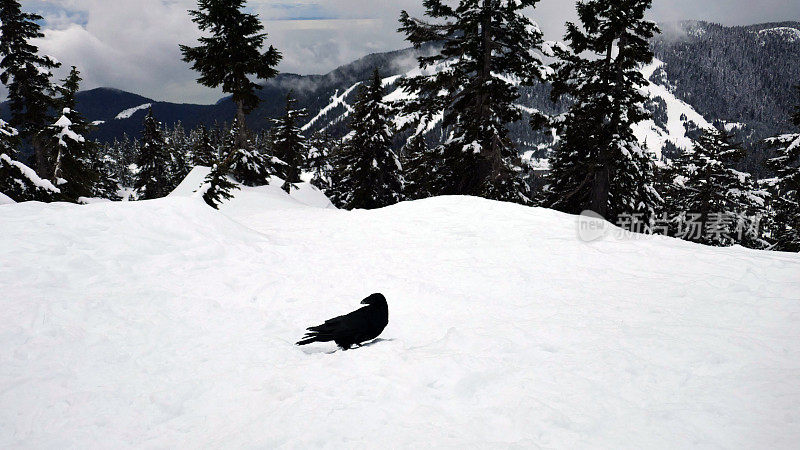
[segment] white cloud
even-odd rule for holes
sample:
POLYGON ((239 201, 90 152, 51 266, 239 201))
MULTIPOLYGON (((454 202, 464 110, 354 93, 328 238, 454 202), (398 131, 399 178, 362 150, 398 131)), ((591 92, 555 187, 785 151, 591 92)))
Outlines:
MULTIPOLYGON (((196 76, 181 59, 178 44, 192 44, 199 35, 186 10, 195 7, 195 0, 32 0, 23 4, 24 9, 38 12, 46 16, 46 37, 39 42, 43 52, 54 56, 66 65, 77 65, 85 77, 84 88, 103 86, 116 87, 160 100, 209 103, 217 100, 223 93, 196 85, 196 76)), ((324 73, 369 53, 396 49, 408 46, 396 30, 400 9, 407 9, 413 15, 421 16, 422 8, 420 0, 249 0, 250 9, 260 15, 269 34, 268 43, 278 48, 285 55, 279 70, 298 73, 324 73)), ((660 20, 695 18, 731 23, 746 23, 770 20, 800 19, 800 3, 795 0, 765 0, 754 5, 751 0, 654 0, 653 17, 660 20)), ((532 14, 549 39, 561 39, 564 21, 575 20, 574 0, 542 0, 532 14)))

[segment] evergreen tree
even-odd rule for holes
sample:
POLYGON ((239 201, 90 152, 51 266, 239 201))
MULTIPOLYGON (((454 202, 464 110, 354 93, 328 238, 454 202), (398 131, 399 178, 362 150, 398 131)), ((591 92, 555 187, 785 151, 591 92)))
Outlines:
POLYGON ((20 145, 18 130, 14 128, 9 124, 1 119, 0 120, 0 153, 9 155, 9 157, 16 156, 18 146, 20 145))
POLYGON ((200 45, 196 47, 180 46, 184 61, 192 64, 192 68, 201 75, 197 82, 209 87, 216 88, 221 86, 223 91, 232 95, 234 102, 237 106, 237 120, 240 125, 239 131, 240 147, 246 142, 245 115, 257 106, 259 99, 254 92, 262 87, 251 80, 251 76, 264 80, 274 77, 277 73, 275 67, 281 59, 280 53, 271 45, 266 52, 260 53, 267 35, 263 32, 263 26, 256 15, 244 13, 245 0, 198 0, 198 9, 190 11, 194 21, 202 31, 211 32, 211 37, 200 37, 200 45))
POLYGON ((521 119, 523 113, 514 105, 519 97, 520 85, 532 85, 542 81, 543 67, 539 57, 542 44, 542 34, 536 25, 524 14, 524 10, 535 7, 539 0, 459 0, 457 6, 449 6, 445 0, 425 0, 426 14, 437 22, 427 23, 402 12, 400 29, 417 48, 431 43, 441 49, 436 55, 418 58, 422 69, 432 68, 434 73, 402 79, 398 84, 414 96, 403 104, 403 113, 428 123, 439 114, 443 114, 442 126, 446 135, 446 141, 432 152, 436 159, 432 172, 431 185, 434 194, 467 194, 507 200, 524 200, 519 193, 524 190, 516 169, 520 163, 517 151, 509 136, 508 125, 521 119))
POLYGON ((219 157, 217 149, 212 142, 212 138, 206 126, 200 124, 200 127, 193 133, 191 153, 191 162, 193 166, 204 166, 211 167, 218 158, 219 157))
POLYGON ((688 150, 674 161, 672 172, 674 183, 668 198, 667 213, 674 226, 673 234, 684 239, 708 245, 727 246, 738 244, 753 247, 764 247, 765 242, 760 237, 760 215, 765 204, 766 192, 759 190, 749 175, 735 170, 734 165, 746 154, 740 145, 732 142, 730 134, 716 129, 703 130, 700 136, 695 140, 693 149, 688 150))
POLYGON ((399 202, 402 198, 402 166, 392 148, 393 129, 390 109, 383 100, 385 91, 377 68, 373 75, 371 83, 362 87, 352 113, 350 126, 351 132, 344 140, 341 154, 336 162, 339 175, 335 178, 339 184, 335 189, 342 195, 339 206, 349 209, 371 209, 384 207, 399 202))
POLYGON ((120 181, 117 168, 117 160, 113 150, 108 146, 98 147, 98 148, 91 159, 92 163, 92 171, 99 177, 93 188, 93 197, 107 199, 115 201, 120 199, 119 193, 120 187, 120 181))
POLYGON ((43 144, 54 158, 53 181, 61 188, 63 199, 68 201, 77 202, 80 197, 93 197, 97 189, 97 182, 106 185, 99 171, 101 167, 98 163, 100 147, 96 142, 89 140, 85 137, 93 130, 93 126, 75 109, 76 103, 76 95, 79 90, 81 80, 80 73, 74 65, 67 76, 60 85, 53 88, 61 96, 55 100, 57 106, 61 108, 62 117, 48 128, 43 144))
POLYGON ((337 147, 337 141, 325 130, 313 135, 310 140, 308 157, 304 168, 312 174, 311 184, 324 192, 330 191, 332 181, 331 176, 334 170, 333 157, 337 147))
MULTIPOLYGON (((766 141, 776 149, 777 156, 768 161, 769 168, 775 171, 777 176, 774 184, 775 196, 773 202, 775 228, 774 233, 775 249, 783 251, 800 252, 800 133, 779 135, 766 141)), ((795 127, 800 127, 800 105, 791 119, 795 127)), ((800 86, 797 86, 798 92, 800 94, 800 86)))
POLYGON ((182 124, 179 120, 171 129, 163 128, 162 133, 165 137, 166 151, 170 158, 169 169, 170 186, 174 187, 181 183, 191 170, 192 167, 190 163, 191 153, 189 142, 182 124))
POLYGON ((53 88, 50 81, 52 69, 61 65, 48 57, 38 55, 38 48, 31 43, 32 40, 44 37, 38 24, 43 18, 37 14, 23 13, 19 2, 15 0, 1 0, 0 5, 0 81, 7 86, 11 115, 11 125, 18 129, 24 141, 35 149, 35 168, 40 178, 50 178, 52 174, 51 156, 42 142, 41 134, 53 120, 48 112, 56 106, 51 95, 53 88))
POLYGON ((404 198, 415 200, 426 198, 431 196, 431 189, 429 185, 429 180, 436 178, 436 167, 433 163, 436 158, 427 147, 424 137, 420 133, 409 138, 402 151, 403 156, 401 162, 402 162, 404 183, 404 198))
POLYGON ((300 177, 309 153, 309 146, 300 128, 301 120, 307 116, 306 109, 296 109, 297 100, 293 98, 291 92, 287 95, 286 104, 286 111, 284 116, 278 119, 273 119, 272 140, 273 155, 280 160, 277 169, 278 175, 286 181, 282 187, 289 194, 292 188, 296 188, 295 184, 302 181, 300 177))
POLYGON ((660 199, 653 186, 654 167, 649 154, 641 147, 633 133, 632 126, 651 117, 645 108, 646 97, 639 89, 647 83, 639 69, 642 64, 649 63, 653 57, 647 41, 659 31, 655 23, 643 19, 651 4, 651 0, 584 0, 577 3, 577 11, 583 28, 568 22, 565 39, 569 44, 571 51, 560 45, 554 47, 554 54, 561 59, 554 64, 553 88, 552 97, 554 101, 564 97, 575 100, 568 112, 552 121, 561 138, 551 157, 551 170, 548 180, 546 205, 562 211, 575 214, 589 209, 610 220, 625 215, 640 215, 642 221, 651 224, 660 199))
POLYGON ((265 154, 255 146, 249 137, 241 139, 241 125, 239 121, 235 120, 233 125, 228 131, 226 140, 224 144, 225 153, 227 156, 225 162, 220 164, 219 170, 227 168, 235 179, 245 185, 250 186, 260 186, 269 184, 269 179, 273 171, 271 162, 265 154))
POLYGON ((20 162, 13 159, 19 140, 18 131, 0 118, 0 193, 17 202, 28 201, 50 201, 61 192, 48 181, 40 179, 32 169, 20 162))
POLYGON ((93 197, 95 185, 100 178, 94 169, 93 159, 95 148, 84 136, 78 133, 70 117, 78 117, 68 108, 64 108, 62 116, 52 125, 48 127, 49 141, 53 143, 55 156, 53 178, 54 183, 61 191, 63 199, 72 202, 79 202, 81 197, 93 197))
POLYGON ((171 161, 158 123, 153 116, 151 108, 145 118, 141 145, 138 152, 136 163, 138 170, 134 186, 139 199, 152 199, 164 197, 170 193, 170 180, 169 165, 171 161))
POLYGON ((0 193, 5 195, 17 202, 34 201, 50 202, 55 200, 60 194, 60 190, 54 186, 47 180, 42 179, 36 174, 34 170, 22 163, 13 159, 5 153, 0 153, 0 193))
POLYGON ((206 177, 204 182, 210 185, 203 195, 203 199, 207 204, 215 209, 219 209, 219 205, 224 201, 233 198, 232 191, 240 188, 227 177, 231 167, 226 167, 224 161, 218 164, 214 164, 210 173, 206 177))

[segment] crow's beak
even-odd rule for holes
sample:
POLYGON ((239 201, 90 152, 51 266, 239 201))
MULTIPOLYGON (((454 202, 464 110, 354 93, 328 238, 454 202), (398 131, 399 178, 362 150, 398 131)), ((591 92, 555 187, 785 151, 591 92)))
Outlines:
POLYGON ((359 303, 361 304, 369 304, 369 300, 368 299, 363 299, 365 300, 361 300, 363 301, 359 303))

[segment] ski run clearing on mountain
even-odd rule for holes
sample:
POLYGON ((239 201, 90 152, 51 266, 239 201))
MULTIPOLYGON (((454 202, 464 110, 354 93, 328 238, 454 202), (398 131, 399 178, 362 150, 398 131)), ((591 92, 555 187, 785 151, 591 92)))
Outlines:
POLYGON ((119 113, 115 118, 115 120, 121 120, 130 118, 137 112, 141 110, 145 110, 153 106, 150 102, 142 105, 135 107, 127 109, 119 113))
POLYGON ((305 184, 289 197, 277 179, 268 187, 244 188, 218 212, 206 206, 196 191, 208 170, 197 168, 171 197, 151 201, 104 203, 87 205, 27 203, 0 205, 0 283, 5 317, 0 323, 0 448, 237 448, 504 447, 537 448, 793 448, 800 442, 800 348, 800 256, 735 248, 709 248, 673 239, 610 232, 605 239, 586 244, 577 238, 575 217, 552 211, 467 197, 438 197, 371 211, 336 211, 319 191, 305 184), (333 352, 333 345, 294 346, 306 327, 357 308, 360 300, 375 291, 387 295, 390 323, 378 341, 358 350, 333 352))

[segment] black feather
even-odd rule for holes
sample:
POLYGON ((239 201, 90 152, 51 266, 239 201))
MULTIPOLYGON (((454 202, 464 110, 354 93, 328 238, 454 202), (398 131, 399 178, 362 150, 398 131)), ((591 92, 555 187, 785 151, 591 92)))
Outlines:
POLYGON ((308 328, 305 336, 295 344, 304 345, 315 342, 328 342, 333 341, 340 347, 345 350, 375 338, 379 336, 388 323, 388 306, 385 298, 382 294, 376 293, 364 299, 361 303, 367 305, 348 314, 327 320, 321 325, 308 328))

